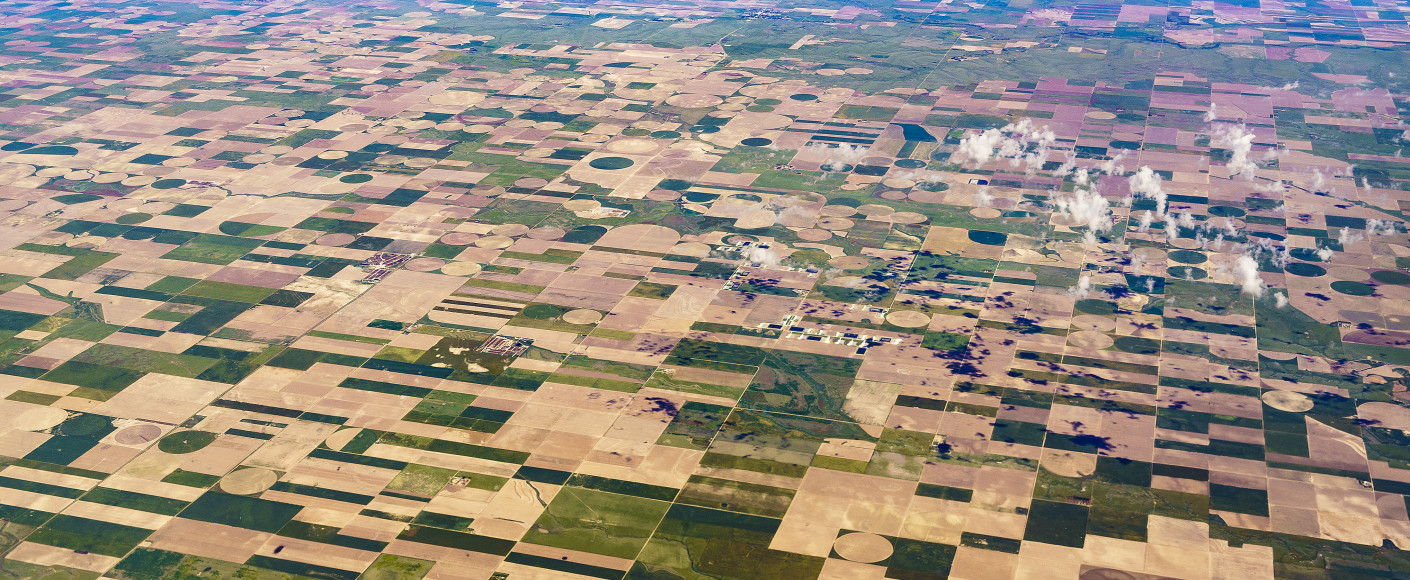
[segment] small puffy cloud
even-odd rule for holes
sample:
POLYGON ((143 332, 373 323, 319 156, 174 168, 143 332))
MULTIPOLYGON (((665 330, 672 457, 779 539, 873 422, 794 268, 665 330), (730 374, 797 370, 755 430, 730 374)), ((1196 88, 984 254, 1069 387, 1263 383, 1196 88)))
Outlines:
POLYGON ((1292 259, 1289 246, 1284 245, 1279 251, 1274 254, 1274 263, 1280 268, 1284 268, 1291 263, 1292 259))
POLYGON ((1064 162, 1052 172, 1053 176, 1060 178, 1064 178, 1070 173, 1072 173, 1076 166, 1076 156, 1074 152, 1069 151, 1066 155, 1064 162))
MULTIPOLYGON (((1163 190, 1161 177, 1148 166, 1142 166, 1137 172, 1128 178, 1128 183, 1133 197, 1142 197, 1156 200, 1157 207, 1154 213, 1163 219, 1167 210, 1167 195, 1163 190)), ((1147 227, 1150 222, 1146 222, 1147 227)))
POLYGON ((1111 214, 1110 203, 1097 192, 1085 189, 1076 189, 1071 197, 1060 198, 1056 200, 1057 214, 1068 216, 1075 225, 1088 227, 1084 238, 1089 243, 1095 243, 1095 234, 1108 231, 1114 226, 1111 214))
POLYGON ((859 162, 868 154, 869 150, 868 146, 849 144, 845 143, 834 146, 819 143, 806 147, 804 152, 823 158, 821 165, 826 166, 837 166, 847 164, 854 165, 859 162))
POLYGON ((1145 233, 1148 231, 1154 220, 1154 211, 1146 211, 1141 213, 1138 225, 1138 232, 1145 233))
POLYGON ((866 279, 853 276, 847 271, 839 268, 833 268, 823 272, 823 279, 830 280, 829 284, 838 285, 842 287, 855 289, 863 287, 867 283, 866 279), (842 281, 836 280, 843 277, 842 281))
POLYGON ((1069 288, 1068 293, 1071 296, 1081 299, 1086 298, 1090 295, 1091 279, 1091 275, 1084 275, 1079 278, 1077 286, 1069 288))
POLYGON ((1124 173, 1124 167, 1121 163, 1127 155, 1127 151, 1123 150, 1116 155, 1100 164, 1098 167, 1099 170, 1109 175, 1119 175, 1124 173))
POLYGON ((1075 183, 1080 186, 1085 186, 1090 184, 1090 174, 1088 169, 1084 168, 1080 168, 1075 171, 1073 175, 1075 183))
POLYGON ((1259 275, 1257 262, 1251 256, 1243 255, 1236 260, 1234 266, 1234 273, 1241 286, 1241 292, 1248 294, 1256 298, 1262 297, 1267 290, 1267 285, 1259 275))
POLYGON ((753 246, 746 256, 746 261, 753 265, 755 265, 770 269, 778 269, 782 258, 779 254, 772 249, 758 246, 753 246))
POLYGON ((994 199, 993 195, 989 193, 988 187, 982 186, 977 189, 974 197, 976 206, 981 207, 987 207, 991 205, 994 199))
POLYGON ((1139 170, 1127 179, 1133 194, 1142 194, 1153 198, 1162 191, 1162 181, 1159 175, 1157 174, 1148 166, 1143 165, 1139 170))
POLYGON ((1254 186, 1255 191, 1273 194, 1281 194, 1286 192, 1285 184, 1280 180, 1275 180, 1270 182, 1258 184, 1254 186))
POLYGON ((1367 224, 1365 230, 1367 236, 1391 235, 1397 232, 1396 222, 1390 221, 1385 221, 1373 218, 1367 220, 1367 224))
POLYGON ((1178 226, 1193 230, 1197 225, 1191 213, 1185 212, 1180 214, 1178 220, 1178 226))
POLYGON ((1242 177, 1246 180, 1253 180, 1258 167, 1257 163, 1249 158, 1252 147, 1252 143, 1255 135, 1242 126, 1235 126, 1217 131, 1212 135, 1215 145, 1231 150, 1230 159, 1226 165, 1231 177, 1237 175, 1242 177))
POLYGON ((1046 126, 1034 128, 1030 119, 1024 119, 1017 123, 1012 123, 997 129, 993 128, 962 138, 957 149, 950 157, 950 162, 977 167, 996 159, 1006 159, 1009 166, 1013 168, 1024 166, 1026 173, 1033 174, 1046 162, 1049 145, 1056 141, 1055 133, 1046 126), (1030 152, 1030 144, 1036 145, 1030 152))
POLYGON ((777 213, 776 223, 785 223, 789 224, 800 223, 811 223, 817 220, 817 214, 801 206, 787 206, 777 213))
POLYGON ((1236 225, 1235 220, 1229 218, 1225 218, 1223 222, 1225 231, 1230 237, 1235 236, 1239 233, 1236 225))
POLYGON ((1361 234, 1353 232, 1349 227, 1342 227, 1339 232, 1337 240, 1344 250, 1350 245, 1363 240, 1366 237, 1361 234))
POLYGON ((957 149, 950 157, 951 162, 961 164, 971 162, 976 166, 982 165, 992 159, 996 149, 1001 146, 1005 138, 1002 130, 990 128, 980 133, 962 138, 957 149))

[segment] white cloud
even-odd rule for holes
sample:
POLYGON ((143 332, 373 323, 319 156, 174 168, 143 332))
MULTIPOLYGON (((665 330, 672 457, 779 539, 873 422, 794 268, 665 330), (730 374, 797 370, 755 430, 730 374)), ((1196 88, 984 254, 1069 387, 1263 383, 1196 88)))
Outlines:
POLYGON ((869 147, 843 143, 835 147, 819 143, 805 148, 805 152, 823 158, 822 165, 826 166, 831 165, 836 166, 846 164, 854 165, 862 160, 869 153, 869 147))
POLYGON ((950 157, 951 162, 961 164, 972 161, 976 167, 987 162, 994 156, 995 150, 1006 139, 1001 130, 991 128, 977 134, 962 138, 957 149, 950 157))
POLYGON ((790 223, 811 223, 817 219, 817 213, 800 206, 788 206, 777 212, 775 223, 785 222, 790 223))
POLYGON ((1249 155, 1255 135, 1242 126, 1235 126, 1215 131, 1212 136, 1216 145, 1231 150, 1231 157, 1226 165, 1231 178, 1235 175, 1241 176, 1246 180, 1252 180, 1257 172, 1257 163, 1249 159, 1249 155))
POLYGON ((1329 248, 1323 247, 1318 250, 1316 254, 1320 260, 1325 261, 1329 261, 1334 254, 1334 251, 1329 248))
POLYGON ((1178 226, 1193 230, 1197 225, 1191 213, 1185 212, 1178 216, 1178 226))
POLYGON ((1274 263, 1280 268, 1285 268, 1292 260, 1290 253, 1290 246, 1284 245, 1274 256, 1274 263))
POLYGON ((997 129, 993 128, 962 138, 957 149, 950 157, 950 162, 977 167, 995 159, 1006 159, 1009 167, 1016 168, 1023 166, 1026 173, 1033 175, 1046 161, 1049 145, 1056 141, 1055 133, 1046 126, 1034 128, 1030 119, 1024 119, 1017 123, 1012 123, 997 129), (1037 144, 1033 151, 1029 151, 1029 144, 1037 144))
POLYGON ((1083 189, 1076 189, 1071 197, 1060 198, 1056 202, 1057 214, 1069 216, 1076 225, 1088 227, 1083 239, 1089 243, 1095 243, 1095 234, 1110 230, 1114 224, 1111 217, 1110 204, 1104 197, 1094 191, 1083 189))
POLYGON ((1313 168, 1313 179, 1311 187, 1314 192, 1320 192, 1324 186, 1326 182, 1325 176, 1323 174, 1320 169, 1313 168))
POLYGON ((1127 151, 1123 150, 1121 152, 1099 165, 1098 169, 1107 174, 1112 175, 1119 175, 1124 173, 1124 167, 1121 163, 1127 155, 1127 151))
POLYGON ((1144 211, 1140 216, 1138 228, 1138 232, 1145 233, 1148 231, 1154 220, 1154 211, 1144 211))
POLYGON ((1208 248, 1212 248, 1215 251, 1222 251, 1224 243, 1224 233, 1221 233, 1216 234, 1213 240, 1207 240, 1201 239, 1201 244, 1208 248))
POLYGON ((1251 257, 1244 255, 1235 260, 1234 273, 1241 283, 1241 291, 1256 298, 1262 297, 1267 289, 1267 285, 1259 275, 1257 262, 1251 257))
POLYGON ((982 186, 977 189, 974 197, 976 206, 981 207, 987 207, 991 205, 994 199, 993 195, 989 193, 989 188, 986 186, 982 186))
POLYGON ((1372 218, 1367 220, 1366 229, 1366 234, 1369 236, 1390 235, 1396 233, 1396 229, 1395 222, 1391 221, 1384 221, 1372 218))
POLYGON ((1203 121, 1207 123, 1214 121, 1217 117, 1217 106, 1215 103, 1211 103, 1209 109, 1203 117, 1203 121))
POLYGON ((1076 166, 1076 156, 1074 152, 1069 151, 1066 155, 1064 162, 1052 172, 1054 177, 1065 178, 1068 174, 1072 172, 1076 166))
POLYGON ((1271 182, 1258 184, 1254 186, 1255 190, 1260 192, 1274 194, 1280 194, 1286 192, 1285 184, 1280 180, 1275 180, 1271 182))
POLYGON ((1285 308, 1288 304, 1288 300, 1285 294, 1279 293, 1274 293, 1275 301, 1275 306, 1278 308, 1285 308))
POLYGON ((829 284, 837 285, 848 288, 857 288, 866 283, 866 279, 854 276, 846 270, 838 268, 832 268, 824 272, 822 278, 830 281, 829 284), (835 278, 848 278, 841 282, 836 281, 835 278))
POLYGON ((1353 232, 1349 227, 1342 227, 1339 232, 1337 240, 1344 250, 1350 245, 1365 239, 1365 235, 1353 232))
POLYGON ((753 246, 745 258, 751 265, 755 265, 770 269, 778 269, 780 265, 781 256, 770 248, 766 248, 758 246, 753 246))
POLYGON ((1091 275, 1084 275, 1079 278, 1077 286, 1069 288, 1068 293, 1069 295, 1080 299, 1086 298, 1090 295, 1091 279, 1091 275))
MULTIPOLYGON (((1167 210, 1167 194, 1163 191, 1161 178, 1148 166, 1143 166, 1134 174, 1128 178, 1128 184, 1133 197, 1144 197, 1156 200, 1157 206, 1154 213, 1163 220, 1167 210)), ((1145 225, 1149 225, 1148 218, 1142 218, 1145 225)))
POLYGON ((1079 186, 1087 186, 1090 182, 1090 174, 1088 169, 1084 168, 1079 168, 1073 173, 1074 182, 1079 186))
POLYGON ((1133 194, 1143 194, 1153 197, 1162 190, 1162 181, 1159 175, 1154 172, 1149 166, 1143 165, 1138 171, 1127 179, 1133 194))

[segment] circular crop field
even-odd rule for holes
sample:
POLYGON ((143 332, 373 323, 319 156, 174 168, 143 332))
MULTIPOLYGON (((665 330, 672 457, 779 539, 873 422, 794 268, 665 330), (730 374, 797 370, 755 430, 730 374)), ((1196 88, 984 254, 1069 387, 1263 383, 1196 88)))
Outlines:
POLYGON ((549 319, 557 317, 563 314, 564 310, 562 308, 548 304, 533 304, 523 309, 522 313, 527 317, 535 319, 549 319))
POLYGON ((141 223, 150 220, 153 216, 147 213, 134 212, 122 215, 114 219, 115 223, 126 225, 131 225, 141 223))
POLYGON ((216 439, 218 435, 211 432, 195 430, 185 430, 171 433, 162 438, 158 443, 158 449, 163 452, 171 454, 185 454, 194 452, 204 448, 216 439))
POLYGON ((603 157, 592 160, 589 164, 590 167, 602 170, 615 170, 624 169, 632 166, 635 163, 630 159, 622 157, 603 157))
POLYGON ((110 429, 112 424, 110 419, 104 416, 83 413, 69 418, 57 426, 57 432, 62 435, 69 436, 84 436, 97 434, 105 429, 110 429))
POLYGON ((1331 288, 1340 293, 1352 296, 1369 296, 1375 293, 1375 287, 1371 285, 1359 282, 1343 280, 1331 283, 1331 288))
POLYGON ((1326 270, 1318 265, 1301 262, 1289 263, 1284 269, 1287 273, 1302 277, 1318 277, 1326 274, 1326 270))
POLYGON ((1380 270, 1371 274, 1371 278, 1376 281, 1384 284, 1397 285, 1410 285, 1410 275, 1404 272, 1393 270, 1380 270))
POLYGON ((1200 280, 1205 278, 1209 275, 1204 269, 1191 266, 1174 266, 1167 269, 1168 276, 1172 278, 1196 280, 1200 280))
POLYGON ((1174 261, 1184 264, 1200 264, 1206 262, 1208 259, 1204 253, 1191 250, 1177 250, 1169 253, 1169 258, 1174 261))
POLYGON ((978 230, 970 230, 967 237, 972 241, 983 245, 996 246, 1001 246, 1007 243, 1007 235, 1003 233, 978 230))

